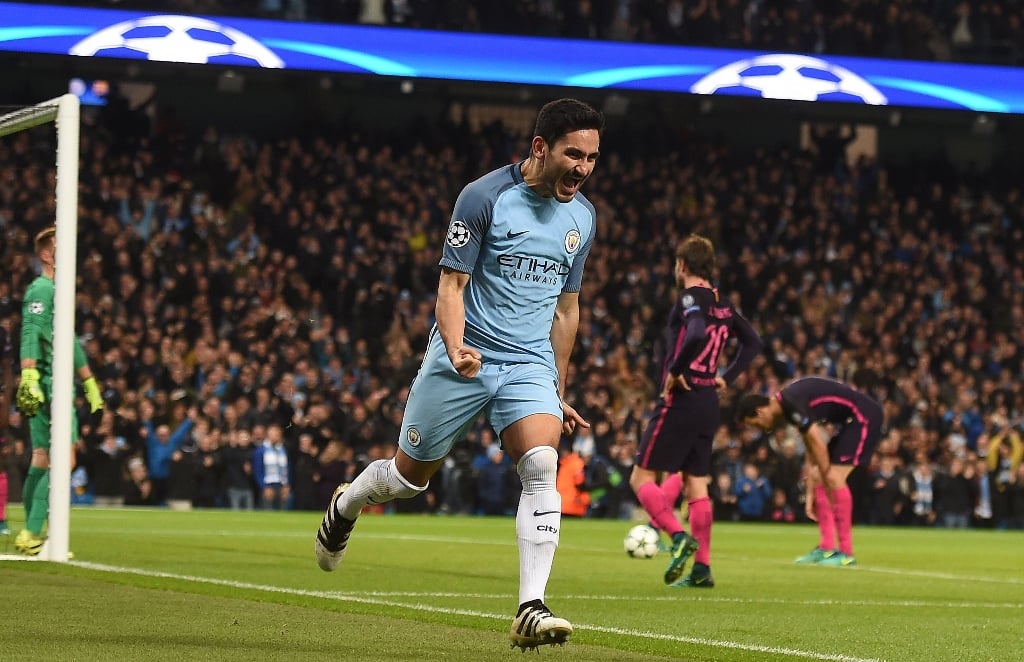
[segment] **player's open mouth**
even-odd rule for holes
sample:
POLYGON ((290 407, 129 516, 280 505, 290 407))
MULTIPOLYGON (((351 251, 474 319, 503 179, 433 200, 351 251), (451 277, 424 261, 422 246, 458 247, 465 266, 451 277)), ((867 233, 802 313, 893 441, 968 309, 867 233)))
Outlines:
POLYGON ((561 184, 566 193, 570 193, 571 194, 576 192, 582 182, 582 180, 576 177, 567 177, 562 177, 561 184))

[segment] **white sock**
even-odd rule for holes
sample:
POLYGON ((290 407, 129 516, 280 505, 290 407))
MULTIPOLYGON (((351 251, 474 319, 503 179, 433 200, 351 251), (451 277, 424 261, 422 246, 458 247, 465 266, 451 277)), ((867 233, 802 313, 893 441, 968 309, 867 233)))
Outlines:
POLYGON ((387 460, 381 459, 371 463, 359 474, 337 502, 337 513, 345 519, 354 520, 358 517, 363 507, 369 504, 382 504, 397 498, 411 498, 425 490, 427 485, 421 487, 411 484, 398 472, 393 459, 387 460))
POLYGON ((520 579, 519 604, 533 600, 544 600, 546 585, 549 578, 559 537, 561 513, 561 498, 556 489, 556 480, 558 453, 553 447, 541 446, 528 450, 520 460, 517 467, 523 486, 516 519, 516 529, 520 561, 520 579))

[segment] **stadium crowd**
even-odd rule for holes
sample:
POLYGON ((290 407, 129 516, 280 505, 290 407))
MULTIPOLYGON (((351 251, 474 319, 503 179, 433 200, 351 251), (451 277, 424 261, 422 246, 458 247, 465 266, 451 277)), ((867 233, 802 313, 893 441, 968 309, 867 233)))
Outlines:
MULTIPOLYGON (((102 115, 82 132, 77 327, 109 405, 102 421, 90 421, 85 407, 73 486, 76 500, 109 504, 322 509, 334 488, 371 460, 393 454, 404 404, 432 321, 438 254, 461 183, 522 156, 529 139, 494 124, 474 133, 465 123, 423 119, 402 135, 338 127, 313 139, 264 139, 211 127, 194 134, 182 127, 102 115)), ((742 156, 724 143, 665 127, 661 135, 618 136, 585 193, 598 209, 601 232, 588 263, 578 340, 569 379, 570 398, 594 426, 564 441, 560 492, 585 502, 582 516, 628 517, 634 503, 625 480, 655 392, 650 356, 673 296, 672 247, 690 231, 710 236, 721 251, 719 285, 764 337, 766 349, 723 402, 726 411, 744 389, 768 393, 793 376, 816 374, 841 377, 877 397, 887 409, 886 434, 870 470, 854 484, 858 522, 1024 527, 1024 353, 1024 205, 1018 183, 953 170, 939 160, 893 169, 867 159, 849 164, 840 151, 804 152, 785 147, 742 156)), ((21 292, 33 275, 31 237, 53 220, 53 146, 47 132, 37 129, 0 139, 0 258, 7 267, 0 285, 0 326, 12 340, 3 360, 16 361, 21 292)), ((713 493, 717 519, 801 520, 801 442, 791 431, 764 436, 728 424, 716 439, 713 493)), ((514 508, 518 480, 483 421, 458 446, 426 494, 398 508, 445 513, 506 513, 514 508)), ((14 411, 3 450, 14 501, 27 465, 25 421, 14 411)))
POLYGON ((65 4, 181 12, 475 32, 691 45, 842 55, 856 55, 905 59, 1020 64, 1024 53, 1024 4, 1019 0, 848 0, 840 3, 817 0, 537 0, 510 2, 477 0, 151 0, 63 0, 65 4))

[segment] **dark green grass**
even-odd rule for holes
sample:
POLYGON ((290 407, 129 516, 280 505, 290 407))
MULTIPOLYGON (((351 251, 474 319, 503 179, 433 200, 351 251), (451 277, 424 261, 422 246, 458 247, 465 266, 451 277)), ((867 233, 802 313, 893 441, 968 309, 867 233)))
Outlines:
MULTIPOLYGON (((516 606, 518 565, 513 519, 365 515, 358 523, 345 563, 336 573, 322 573, 313 562, 312 541, 320 514, 143 511, 85 509, 72 511, 72 564, 1 561, 0 659, 89 660, 486 660, 521 659, 508 646, 507 629, 516 606)), ((713 590, 669 589, 660 582, 666 559, 634 560, 622 553, 621 541, 629 522, 564 520, 558 553, 547 596, 549 606, 577 626, 569 646, 542 650, 547 659, 574 660, 1001 660, 1019 656, 1024 615, 1024 534, 1010 532, 859 528, 856 533, 858 568, 797 567, 791 560, 815 545, 817 532, 809 526, 716 524, 712 565, 717 586, 713 590)))

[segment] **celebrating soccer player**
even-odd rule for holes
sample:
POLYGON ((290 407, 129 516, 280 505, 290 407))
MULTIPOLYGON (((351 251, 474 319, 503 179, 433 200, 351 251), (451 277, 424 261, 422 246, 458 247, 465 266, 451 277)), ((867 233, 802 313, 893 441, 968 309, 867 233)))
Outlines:
POLYGON ((738 422, 768 431, 787 423, 796 426, 803 438, 806 449, 807 477, 807 497, 806 506, 808 517, 817 520, 820 535, 819 544, 809 553, 796 559, 797 563, 848 566, 856 564, 852 541, 852 496, 846 481, 853 468, 869 462, 880 439, 884 411, 877 401, 841 381, 820 377, 804 377, 786 384, 772 397, 748 393, 737 402, 736 417, 738 422), (826 426, 832 427, 831 439, 826 426))
POLYGON ((719 390, 732 383, 749 365, 762 348, 761 338, 730 303, 722 300, 711 284, 717 262, 712 242, 697 234, 683 240, 676 252, 675 277, 679 291, 661 339, 662 390, 655 413, 647 427, 637 453, 630 484, 654 525, 672 537, 671 558, 663 579, 667 585, 708 588, 714 585, 710 568, 710 542, 713 516, 708 491, 713 440, 720 423, 719 390), (674 511, 674 502, 678 487, 670 498, 656 482, 658 471, 674 475, 680 471, 685 473, 685 493, 689 506, 689 521, 692 534, 685 532, 674 511), (731 335, 741 343, 734 359, 723 374, 719 375, 719 360, 731 335), (683 577, 686 562, 696 552, 690 575, 683 577))
POLYGON ((604 116, 582 101, 562 99, 547 103, 538 114, 529 156, 525 161, 500 168, 467 185, 457 198, 442 255, 436 306, 436 323, 405 409, 396 458, 372 462, 344 491, 340 486, 331 501, 315 540, 316 560, 323 570, 333 570, 342 560, 351 531, 363 506, 419 495, 452 448, 482 412, 499 434, 503 448, 515 464, 523 486, 516 522, 520 560, 519 609, 511 627, 511 644, 523 649, 566 642, 573 630, 569 621, 553 616, 543 600, 559 537, 561 506, 556 480, 560 435, 589 424, 564 400, 565 380, 579 319, 579 295, 585 263, 596 233, 595 207, 578 191, 596 167, 604 116))

